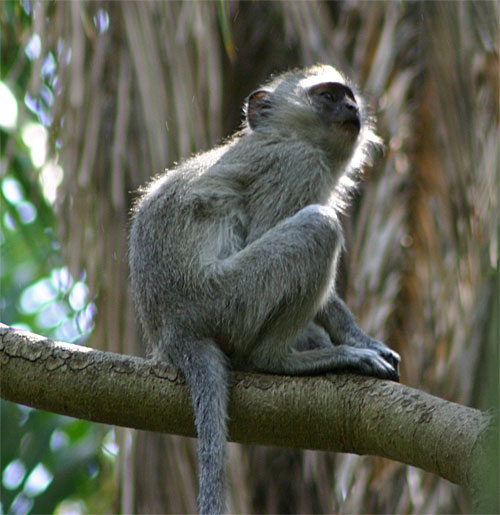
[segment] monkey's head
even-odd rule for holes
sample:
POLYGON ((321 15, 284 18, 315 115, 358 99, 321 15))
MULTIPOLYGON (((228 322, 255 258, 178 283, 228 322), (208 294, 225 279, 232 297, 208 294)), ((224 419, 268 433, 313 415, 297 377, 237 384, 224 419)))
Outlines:
POLYGON ((325 65, 318 65, 309 68, 287 72, 276 77, 248 96, 245 108, 247 131, 276 139, 284 139, 309 142, 336 162, 348 163, 350 169, 359 169, 367 160, 369 147, 381 143, 373 131, 372 120, 361 97, 353 85, 333 67, 325 65))

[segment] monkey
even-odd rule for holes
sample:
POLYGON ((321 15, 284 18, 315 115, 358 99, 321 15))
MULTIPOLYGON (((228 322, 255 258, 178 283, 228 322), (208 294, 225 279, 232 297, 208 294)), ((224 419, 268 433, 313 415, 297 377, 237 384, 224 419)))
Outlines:
POLYGON ((350 80, 330 65, 317 65, 276 75, 246 98, 242 125, 232 138, 210 150, 196 155, 153 179, 140 193, 134 205, 129 236, 129 263, 131 288, 138 320, 154 358, 170 362, 183 374, 190 390, 198 439, 199 490, 198 501, 200 514, 219 514, 225 511, 225 471, 229 374, 232 369, 287 375, 307 375, 340 371, 349 371, 398 382, 400 356, 385 344, 365 334, 335 290, 336 272, 344 240, 339 218, 374 148, 381 145, 365 102, 350 80))

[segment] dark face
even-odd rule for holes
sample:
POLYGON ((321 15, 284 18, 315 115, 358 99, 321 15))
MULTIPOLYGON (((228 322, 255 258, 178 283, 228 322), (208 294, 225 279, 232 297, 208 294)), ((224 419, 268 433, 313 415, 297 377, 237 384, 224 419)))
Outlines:
POLYGON ((343 84, 334 82, 327 82, 312 86, 308 92, 313 104, 322 120, 329 126, 333 124, 348 136, 355 138, 359 135, 361 125, 358 107, 351 89, 343 84))

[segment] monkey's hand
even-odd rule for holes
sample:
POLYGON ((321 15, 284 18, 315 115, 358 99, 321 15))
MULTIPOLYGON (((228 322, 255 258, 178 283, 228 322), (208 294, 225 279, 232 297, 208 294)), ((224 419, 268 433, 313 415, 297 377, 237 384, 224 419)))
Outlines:
POLYGON ((399 366, 401 358, 399 354, 388 347, 387 345, 380 341, 370 337, 366 336, 367 340, 366 347, 375 351, 387 362, 391 365, 394 370, 394 376, 393 380, 399 382, 399 366))
POLYGON ((347 354, 352 354, 353 362, 349 364, 345 369, 354 371, 354 372, 394 381, 399 383, 399 356, 395 353, 386 347, 390 354, 385 353, 385 355, 373 348, 363 347, 364 348, 342 345, 335 348, 344 352, 348 350, 347 354), (391 361, 397 356, 397 362, 391 361))
POLYGON ((351 346, 359 350, 365 349, 370 350, 370 354, 374 353, 386 364, 390 367, 391 372, 387 378, 391 379, 395 381, 399 381, 399 370, 400 356, 385 344, 369 336, 356 325, 354 318, 349 309, 341 299, 334 295, 330 298, 328 302, 317 315, 317 321, 325 328, 331 339, 335 343, 351 346))

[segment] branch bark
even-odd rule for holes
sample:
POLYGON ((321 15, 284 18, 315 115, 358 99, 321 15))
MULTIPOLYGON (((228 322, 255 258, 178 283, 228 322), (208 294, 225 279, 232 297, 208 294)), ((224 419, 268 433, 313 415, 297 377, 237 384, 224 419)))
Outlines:
MULTIPOLYGON (((234 372, 232 381, 229 430, 231 440, 239 443, 272 445, 381 456, 412 465, 437 474, 472 491, 473 496, 483 482, 484 462, 489 449, 490 416, 478 410, 444 400, 400 384, 351 374, 330 374, 312 377, 293 377, 234 372)), ((58 413, 91 421, 187 436, 195 436, 188 389, 183 379, 174 368, 165 364, 51 340, 29 332, 16 330, 0 323, 0 396, 7 400, 58 413)))

